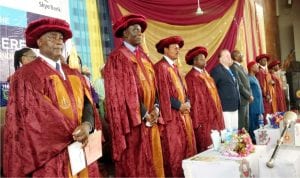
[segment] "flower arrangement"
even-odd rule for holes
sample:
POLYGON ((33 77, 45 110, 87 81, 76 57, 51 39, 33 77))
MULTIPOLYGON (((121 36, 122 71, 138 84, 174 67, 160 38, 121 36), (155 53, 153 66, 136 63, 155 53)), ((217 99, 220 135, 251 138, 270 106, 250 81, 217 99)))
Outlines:
POLYGON ((255 148, 253 144, 250 136, 247 131, 243 128, 243 129, 237 131, 237 133, 235 133, 232 135, 232 139, 224 144, 224 148, 222 152, 222 155, 230 157, 243 157, 247 156, 255 151, 255 148))
POLYGON ((275 113, 274 113, 269 116, 269 121, 271 129, 272 128, 279 128, 279 125, 280 123, 283 119, 284 112, 277 112, 275 113))
POLYGON ((241 157, 247 156, 251 153, 254 152, 255 148, 253 145, 251 138, 247 131, 243 128, 244 129, 239 130, 236 136, 237 143, 234 149, 234 151, 238 153, 241 157))

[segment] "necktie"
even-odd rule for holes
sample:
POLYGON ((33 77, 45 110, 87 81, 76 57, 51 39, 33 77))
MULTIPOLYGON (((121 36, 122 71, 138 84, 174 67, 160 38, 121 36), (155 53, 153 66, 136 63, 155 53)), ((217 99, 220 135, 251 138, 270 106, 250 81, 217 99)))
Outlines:
POLYGON ((55 67, 58 72, 60 72, 60 67, 59 62, 58 64, 57 62, 55 67))
POLYGON ((235 77, 231 70, 232 69, 228 69, 228 71, 230 74, 233 80, 235 81, 235 77))

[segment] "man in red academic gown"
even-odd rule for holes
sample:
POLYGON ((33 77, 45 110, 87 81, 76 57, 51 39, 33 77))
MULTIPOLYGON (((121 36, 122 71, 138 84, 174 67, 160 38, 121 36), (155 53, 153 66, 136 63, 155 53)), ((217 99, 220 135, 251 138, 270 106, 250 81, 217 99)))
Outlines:
POLYGON ((282 86, 282 82, 279 76, 277 76, 276 72, 280 71, 279 70, 280 61, 278 60, 273 60, 268 66, 269 71, 271 75, 272 79, 274 82, 273 86, 274 88, 274 101, 271 102, 276 102, 276 111, 281 112, 285 112, 286 110, 286 101, 284 91, 282 86))
POLYGON ((189 50, 185 57, 186 63, 193 66, 193 67, 188 73, 185 78, 186 80, 188 90, 188 94, 191 104, 191 116, 193 123, 196 141, 197 149, 199 153, 208 149, 206 148, 212 144, 210 134, 212 130, 220 130, 224 129, 224 121, 222 113, 222 108, 220 100, 217 89, 213 80, 205 69, 207 53, 207 48, 200 46, 198 46, 190 50, 189 50))
MULTIPOLYGON (((40 54, 37 59, 16 71, 12 80, 9 95, 9 103, 7 107, 4 129, 4 142, 3 171, 5 176, 10 177, 71 177, 70 164, 67 149, 68 145, 75 141, 79 141, 86 145, 88 141, 88 136, 95 126, 98 130, 100 126, 99 119, 85 80, 79 72, 70 68, 66 65, 61 63, 60 58, 65 41, 73 36, 70 30, 69 24, 63 20, 52 18, 45 18, 31 22, 28 26, 25 32, 26 38, 26 46, 33 48, 39 48, 40 54)), ((99 172, 97 162, 93 162, 88 168, 82 170, 77 176, 84 177, 99 177, 99 172)))
POLYGON ((263 97, 264 111, 264 115, 268 114, 275 112, 276 109, 274 105, 272 105, 273 96, 274 92, 273 86, 273 81, 269 72, 268 71, 267 67, 267 63, 270 59, 270 56, 266 54, 262 54, 256 57, 256 62, 259 63, 259 72, 256 73, 256 77, 259 82, 260 86, 262 90, 263 97))
POLYGON ((155 75, 152 63, 140 46, 142 38, 142 34, 145 30, 147 26, 144 16, 132 14, 123 17, 116 22, 113 27, 117 38, 123 38, 123 44, 115 49, 110 55, 105 66, 104 71, 105 80, 106 110, 109 125, 112 135, 113 159, 115 160, 116 172, 116 177, 164 177, 163 163, 160 136, 157 123, 161 124, 163 120, 159 120, 159 106, 156 100, 156 90, 155 75))
POLYGON ((156 45, 157 51, 163 55, 162 59, 154 66, 158 83, 159 97, 162 116, 164 119, 165 123, 161 132, 165 171, 166 177, 183 177, 182 160, 196 153, 195 141, 192 123, 190 116, 190 104, 188 99, 186 86, 184 78, 180 75, 177 67, 174 63, 178 57, 180 48, 185 44, 181 37, 177 36, 173 36, 160 40, 156 45))

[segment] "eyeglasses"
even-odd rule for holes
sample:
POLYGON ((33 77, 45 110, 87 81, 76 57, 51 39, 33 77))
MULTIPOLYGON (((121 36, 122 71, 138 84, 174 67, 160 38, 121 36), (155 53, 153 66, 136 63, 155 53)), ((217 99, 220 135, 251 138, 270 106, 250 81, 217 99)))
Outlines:
POLYGON ((63 35, 62 35, 59 33, 50 33, 46 36, 48 40, 52 42, 57 40, 62 41, 63 41, 63 35))

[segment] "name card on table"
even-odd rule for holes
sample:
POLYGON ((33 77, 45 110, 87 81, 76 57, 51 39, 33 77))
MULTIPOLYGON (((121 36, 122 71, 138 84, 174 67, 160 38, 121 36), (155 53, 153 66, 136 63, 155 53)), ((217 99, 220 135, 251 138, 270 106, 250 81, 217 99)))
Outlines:
MULTIPOLYGON (((295 124, 291 124, 290 128, 288 128, 286 133, 284 137, 283 144, 286 145, 295 146, 293 145, 297 146, 300 146, 300 121, 299 118, 295 124)), ((280 122, 280 129, 281 133, 284 128, 284 122, 280 122)))
POLYGON ((254 131, 256 142, 257 145, 265 145, 273 147, 273 146, 277 144, 277 141, 280 137, 280 130, 278 127, 277 129, 273 128, 261 128, 254 131))

